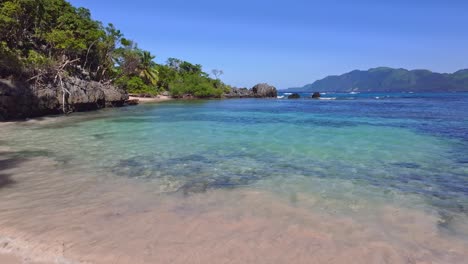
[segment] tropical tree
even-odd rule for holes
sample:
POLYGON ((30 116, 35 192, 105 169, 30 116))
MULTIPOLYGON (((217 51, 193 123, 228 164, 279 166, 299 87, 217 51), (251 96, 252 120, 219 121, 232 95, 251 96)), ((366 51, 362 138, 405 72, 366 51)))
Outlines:
POLYGON ((212 73, 216 79, 212 78, 203 70, 201 65, 174 58, 170 58, 165 66, 156 64, 150 52, 141 50, 136 43, 125 38, 122 33, 111 24, 105 26, 100 22, 92 19, 91 13, 88 9, 75 7, 65 0, 0 0, 0 78, 9 77, 19 80, 26 80, 38 87, 45 86, 53 82, 60 85, 66 91, 60 80, 69 76, 83 77, 92 80, 116 85, 131 93, 146 94, 154 95, 164 90, 180 96, 190 94, 200 97, 220 97, 227 86, 218 79, 223 72, 215 69, 212 73))
POLYGON ((223 70, 214 69, 213 68, 212 73, 215 78, 215 79, 219 79, 220 76, 224 74, 223 70))
POLYGON ((156 67, 156 63, 154 61, 155 56, 152 56, 150 52, 146 51, 142 51, 140 55, 141 56, 140 60, 140 64, 138 68, 139 74, 139 76, 152 85, 156 85, 158 81, 158 71, 156 67))

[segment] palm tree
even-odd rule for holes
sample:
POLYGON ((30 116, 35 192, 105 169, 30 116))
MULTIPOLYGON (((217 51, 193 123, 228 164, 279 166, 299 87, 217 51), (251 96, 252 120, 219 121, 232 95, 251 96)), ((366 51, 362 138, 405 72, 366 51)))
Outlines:
POLYGON ((156 69, 156 65, 154 61, 155 56, 152 56, 150 52, 146 51, 142 51, 141 54, 139 69, 139 76, 143 78, 144 80, 153 85, 155 85, 158 81, 158 70, 156 69))

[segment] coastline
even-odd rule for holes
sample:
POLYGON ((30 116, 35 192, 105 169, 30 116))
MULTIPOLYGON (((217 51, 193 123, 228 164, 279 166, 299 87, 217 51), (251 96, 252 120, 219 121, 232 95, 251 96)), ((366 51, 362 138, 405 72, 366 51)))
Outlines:
MULTIPOLYGON (((340 158, 344 163, 323 172, 346 175, 350 172, 346 168, 372 168, 366 157, 356 160, 342 156, 327 146, 341 146, 348 154, 367 145, 370 150, 376 147, 398 146, 402 154, 412 147, 426 153, 448 153, 444 143, 401 130, 352 126, 338 128, 336 135, 354 135, 345 141, 356 142, 356 135, 381 135, 362 140, 349 149, 344 140, 330 141, 330 128, 328 120, 314 131, 315 121, 309 126, 297 127, 298 119, 291 123, 289 115, 281 116, 282 123, 264 127, 246 125, 259 120, 248 111, 236 116, 230 111, 228 120, 225 109, 259 109, 255 101, 211 101, 203 104, 204 109, 189 103, 183 110, 170 104, 148 105, 130 111, 119 119, 120 111, 99 111, 96 116, 112 117, 106 120, 76 122, 95 115, 91 113, 33 120, 33 126, 11 123, 2 130, 0 149, 5 166, 0 171, 12 183, 0 189, 6 199, 0 201, 0 264, 28 264, 70 263, 80 264, 213 263, 227 260, 231 263, 324 263, 343 264, 352 259, 359 263, 377 262, 400 263, 463 263, 468 254, 463 236, 468 230, 464 215, 440 216, 438 208, 427 206, 422 197, 393 190, 383 193, 379 186, 357 184, 348 178, 316 177, 323 170, 309 171, 310 164, 321 164, 321 168, 328 168, 326 159, 314 157, 315 152, 324 149, 327 156, 340 158), (314 133, 313 141, 307 142, 296 132, 314 133), (292 157, 284 161, 275 154, 278 148, 292 157), (236 175, 254 176, 250 182, 240 182, 236 175), (194 117, 210 114, 208 123, 204 118, 194 125, 194 117), (229 142, 232 147, 228 152, 221 142, 229 142), (182 119, 164 119, 165 115, 176 117, 183 114, 182 119), (274 173, 277 169, 287 172, 287 177, 274 173), (206 182, 203 176, 220 173, 206 182), (233 127, 231 120, 245 120, 233 127), (262 139, 251 137, 258 134, 269 135, 262 139), (401 141, 393 142, 394 134, 400 135, 401 141), (183 141, 191 131, 191 141, 183 141), (308 158, 302 162, 299 156, 305 154, 308 158), (448 234, 454 228, 460 235, 448 234), (255 153, 243 148, 248 144, 255 153)), ((391 161, 396 174, 415 170, 413 164, 428 166, 432 156, 420 158, 402 155, 401 159, 391 161), (413 163, 402 163, 407 159, 413 163)), ((260 118, 268 121, 278 113, 269 104, 260 110, 269 109, 269 114, 260 118)), ((465 169, 446 170, 448 176, 465 169)), ((446 163, 441 157, 443 168, 450 168, 452 163, 446 163)), ((315 109, 314 105, 303 103, 310 109, 315 109)), ((379 179, 380 184, 387 184, 386 179, 379 179)), ((336 120, 338 112, 329 119, 336 120)), ((339 121, 348 119, 340 116, 339 121)))
POLYGON ((138 100, 138 103, 155 103, 169 101, 174 100, 176 99, 170 96, 158 95, 160 96, 154 97, 145 97, 129 96, 129 101, 138 100))

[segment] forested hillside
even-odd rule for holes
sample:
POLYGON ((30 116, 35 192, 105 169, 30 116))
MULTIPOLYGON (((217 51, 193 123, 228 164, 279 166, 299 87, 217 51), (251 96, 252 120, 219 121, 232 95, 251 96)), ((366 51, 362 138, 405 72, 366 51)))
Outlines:
POLYGON ((396 69, 384 67, 370 69, 366 71, 357 70, 338 76, 330 76, 300 88, 295 88, 290 90, 307 91, 317 91, 324 92, 328 91, 339 92, 348 92, 352 91, 369 92, 441 92, 464 91, 468 91, 468 70, 461 70, 450 74, 446 74, 437 73, 426 70, 416 70, 396 69))

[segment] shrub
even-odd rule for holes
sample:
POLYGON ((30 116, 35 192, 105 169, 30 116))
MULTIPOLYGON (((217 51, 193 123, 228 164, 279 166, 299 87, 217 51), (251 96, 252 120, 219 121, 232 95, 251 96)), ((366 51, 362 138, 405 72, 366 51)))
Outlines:
POLYGON ((153 96, 157 95, 160 92, 154 87, 146 84, 140 77, 136 76, 128 77, 127 75, 116 80, 115 84, 127 91, 127 92, 135 94, 145 94, 153 96))

